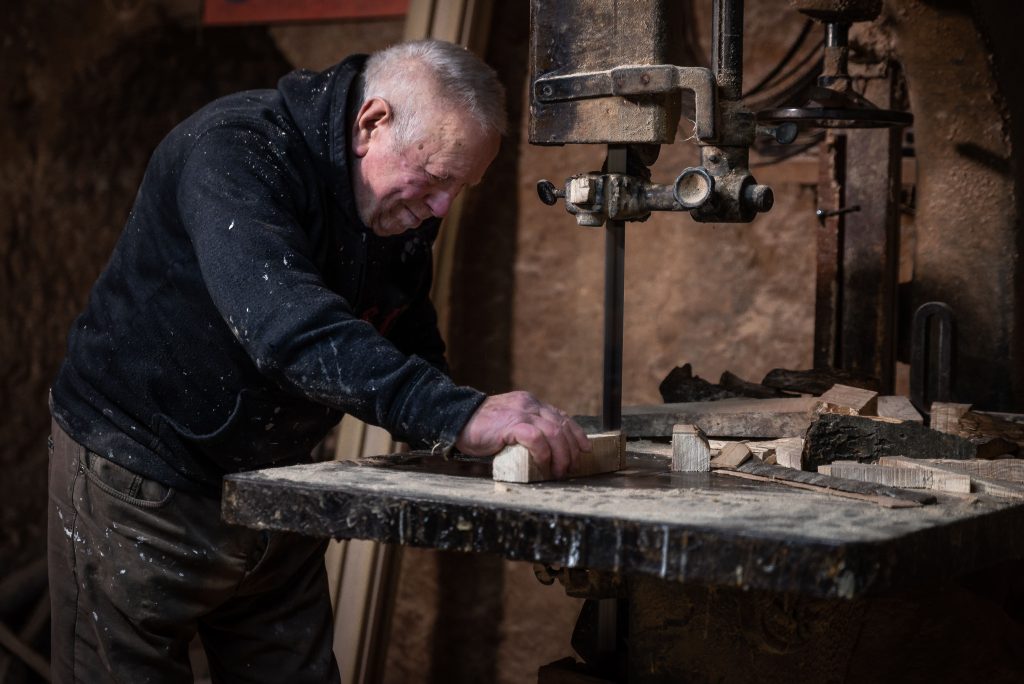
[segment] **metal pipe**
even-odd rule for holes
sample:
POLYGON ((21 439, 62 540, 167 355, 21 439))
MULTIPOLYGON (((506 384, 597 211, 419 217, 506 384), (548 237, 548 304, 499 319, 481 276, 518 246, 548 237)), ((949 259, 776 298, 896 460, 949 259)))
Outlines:
POLYGON ((712 69, 719 87, 719 97, 724 100, 738 101, 742 98, 743 18, 744 5, 742 0, 714 0, 713 9, 712 44, 712 69))
MULTIPOLYGON (((608 431, 621 429, 622 363, 624 296, 624 259, 625 221, 608 220, 606 224, 605 255, 605 294, 603 400, 603 430, 608 431)), ((623 145, 609 145, 607 156, 607 173, 627 173, 627 147, 623 145)))

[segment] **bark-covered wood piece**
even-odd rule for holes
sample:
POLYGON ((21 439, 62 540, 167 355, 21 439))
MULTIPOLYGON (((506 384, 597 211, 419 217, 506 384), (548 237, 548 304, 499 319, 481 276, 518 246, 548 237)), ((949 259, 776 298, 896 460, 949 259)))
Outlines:
POLYGON ((976 458, 977 446, 968 440, 958 436, 944 434, 914 423, 898 422, 867 417, 823 413, 819 415, 807 431, 804 459, 805 467, 816 470, 818 466, 838 460, 874 461, 883 456, 907 456, 913 458, 942 458, 959 459, 976 458))
POLYGON ((728 371, 724 371, 720 377, 719 385, 737 395, 752 398, 767 398, 794 397, 798 396, 797 394, 766 386, 762 384, 747 381, 728 371))
MULTIPOLYGON (((812 421, 819 400, 813 397, 762 399, 741 398, 725 399, 720 401, 628 406, 622 408, 622 430, 633 438, 670 437, 675 424, 694 424, 700 427, 707 436, 765 440, 785 437, 802 436, 812 421)), ((575 419, 587 431, 600 431, 602 421, 599 416, 579 416, 575 419)))
POLYGON ((821 401, 827 408, 828 412, 870 416, 877 415, 877 405, 878 393, 874 391, 840 384, 836 384, 820 396, 821 401))
POLYGON ((788 391, 817 395, 821 395, 835 384, 841 384, 875 391, 879 390, 879 383, 877 378, 853 373, 845 370, 826 368, 804 370, 772 369, 760 383, 766 386, 788 391))
POLYGON ((687 424, 682 424, 674 426, 672 438, 672 470, 682 472, 706 472, 710 470, 711 451, 706 436, 698 426, 687 424))
POLYGON ((710 401, 735 397, 739 394, 718 386, 693 374, 691 365, 687 363, 682 366, 673 368, 659 385, 659 391, 664 401, 668 403, 710 401))
POLYGON ((888 466, 845 461, 838 461, 817 467, 819 473, 836 477, 902 488, 923 489, 956 493, 971 493, 971 478, 967 475, 951 472, 945 472, 896 466, 888 466))
MULTIPOLYGON (((506 447, 494 457, 492 469, 493 480, 501 482, 524 483, 546 481, 554 479, 549 460, 542 465, 537 462, 525 446, 517 444, 506 447)), ((568 472, 564 477, 582 477, 621 470, 623 464, 625 439, 620 431, 588 435, 592 451, 581 453, 579 467, 568 472)))
POLYGON ((1024 425, 1006 418, 986 413, 973 411, 968 411, 959 417, 958 426, 958 434, 968 438, 980 445, 984 444, 986 453, 993 452, 1002 449, 1002 453, 1017 454, 1024 443, 1024 425))
POLYGON ((913 405, 908 397, 900 395, 894 395, 888 396, 884 395, 877 398, 877 415, 880 417, 890 418, 912 423, 923 424, 923 417, 913 405))
POLYGON ((821 493, 872 502, 890 508, 900 508, 915 507, 935 503, 937 499, 934 495, 906 490, 880 485, 833 477, 813 472, 800 471, 776 465, 768 465, 755 460, 750 460, 734 470, 724 469, 715 472, 730 475, 746 476, 787 486, 805 489, 821 493))
MULTIPOLYGON (((991 479, 979 476, 970 475, 971 491, 996 496, 1013 499, 1024 500, 1024 485, 991 479)), ((933 459, 916 459, 901 457, 885 457, 879 460, 881 465, 933 470, 949 473, 956 472, 949 466, 933 459)))

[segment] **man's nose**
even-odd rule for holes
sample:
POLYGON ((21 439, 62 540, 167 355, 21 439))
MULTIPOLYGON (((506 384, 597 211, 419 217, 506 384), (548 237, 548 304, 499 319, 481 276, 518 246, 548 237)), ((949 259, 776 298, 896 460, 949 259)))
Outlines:
POLYGON ((426 203, 435 217, 442 218, 447 214, 450 209, 452 203, 457 195, 457 191, 445 190, 436 190, 429 195, 426 199, 426 203))

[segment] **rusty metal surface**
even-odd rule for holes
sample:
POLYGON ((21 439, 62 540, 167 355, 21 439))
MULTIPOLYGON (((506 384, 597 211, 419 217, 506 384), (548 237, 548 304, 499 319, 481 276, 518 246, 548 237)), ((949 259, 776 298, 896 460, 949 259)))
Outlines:
POLYGON ((487 463, 448 461, 421 454, 403 461, 380 459, 376 467, 338 462, 288 467, 229 476, 224 483, 223 516, 230 522, 256 528, 289 530, 311 535, 367 539, 452 550, 498 553, 507 558, 647 576, 666 580, 800 593, 807 596, 852 598, 904 585, 939 580, 1024 555, 1024 507, 985 497, 972 501, 942 495, 938 504, 912 509, 885 509, 871 504, 704 473, 670 473, 665 458, 631 456, 625 471, 580 480, 495 488, 487 463))
MULTIPOLYGON (((679 4, 662 0, 532 0, 530 13, 531 29, 531 84, 541 77, 609 70, 624 65, 652 65, 677 63, 668 33, 680 23, 679 4)), ((529 141, 534 144, 601 143, 670 143, 674 141, 681 109, 678 93, 638 98, 603 97, 574 101, 544 102, 537 99, 535 90, 531 88, 529 141)))
MULTIPOLYGON (((879 378, 881 394, 893 394, 895 367, 895 325, 900 233, 899 196, 901 185, 901 128, 853 130, 847 133, 846 155, 847 159, 845 202, 848 206, 859 206, 860 210, 846 215, 842 248, 842 299, 840 326, 842 342, 838 367, 857 373, 879 378)), ((896 78, 891 72, 888 77, 868 80, 865 95, 881 107, 890 107, 896 78)))

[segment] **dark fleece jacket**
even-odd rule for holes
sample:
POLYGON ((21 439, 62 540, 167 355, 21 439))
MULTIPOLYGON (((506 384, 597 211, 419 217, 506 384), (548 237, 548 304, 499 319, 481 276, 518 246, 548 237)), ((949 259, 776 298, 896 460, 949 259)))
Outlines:
POLYGON ((172 486, 216 495, 224 473, 309 460, 310 450, 345 413, 387 429, 399 439, 450 445, 485 396, 475 390, 456 386, 445 373, 444 350, 428 295, 431 281, 431 246, 439 228, 437 219, 395 238, 376 237, 358 218, 349 170, 349 123, 360 98, 360 75, 365 59, 360 55, 319 74, 299 71, 282 78, 276 90, 248 91, 216 100, 180 124, 158 146, 149 164, 122 236, 69 335, 68 353, 52 389, 53 413, 59 424, 86 448, 135 472, 172 486))

